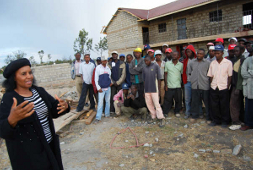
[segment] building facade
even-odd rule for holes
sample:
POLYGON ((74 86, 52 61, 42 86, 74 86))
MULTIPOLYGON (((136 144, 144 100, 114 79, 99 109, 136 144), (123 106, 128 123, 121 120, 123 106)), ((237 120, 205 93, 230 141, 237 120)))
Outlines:
POLYGON ((148 10, 133 9, 125 8, 119 8, 107 26, 103 28, 103 33, 107 35, 109 53, 115 50, 121 53, 127 54, 132 52, 137 46, 143 48, 144 44, 149 44, 154 49, 159 49, 163 44, 167 44, 174 50, 181 51, 183 47, 189 44, 193 44, 197 48, 206 48, 206 44, 209 42, 213 42, 217 37, 225 39, 225 48, 228 44, 228 38, 233 37, 243 37, 249 40, 252 40, 253 34, 253 26, 252 22, 253 4, 251 0, 182 0, 178 0, 174 2, 148 10))

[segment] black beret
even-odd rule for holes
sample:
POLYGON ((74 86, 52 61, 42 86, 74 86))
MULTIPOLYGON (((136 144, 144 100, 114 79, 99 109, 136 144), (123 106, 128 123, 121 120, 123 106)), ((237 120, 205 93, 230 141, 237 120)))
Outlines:
POLYGON ((7 65, 8 66, 4 69, 3 76, 6 78, 8 78, 19 69, 22 67, 26 66, 30 66, 31 67, 30 61, 28 59, 24 58, 20 59, 18 59, 14 61, 13 61, 7 65))

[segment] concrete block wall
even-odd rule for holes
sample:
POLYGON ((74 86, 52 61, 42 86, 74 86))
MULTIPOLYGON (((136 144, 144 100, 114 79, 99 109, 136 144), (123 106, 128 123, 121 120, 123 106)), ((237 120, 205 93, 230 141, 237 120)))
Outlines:
POLYGON ((3 74, 0 74, 0 85, 1 87, 4 80, 3 74))
POLYGON ((70 73, 71 65, 68 63, 64 63, 62 64, 50 65, 44 66, 40 66, 32 67, 33 73, 36 79, 36 82, 38 86, 46 87, 47 88, 65 87, 69 86, 67 87, 75 86, 75 84, 73 80, 71 78, 70 73))
POLYGON ((210 4, 206 6, 197 8, 176 14, 172 16, 163 17, 155 20, 151 20, 149 26, 150 38, 150 44, 169 41, 174 41, 178 39, 177 20, 179 19, 186 18, 186 23, 187 31, 186 29, 187 38, 194 38, 220 34, 229 33, 229 32, 233 33, 237 30, 242 26, 243 4, 251 2, 250 0, 235 1, 233 0, 231 1, 223 1, 218 3, 218 9, 222 9, 222 21, 218 22, 209 22, 209 12, 217 10, 217 3, 210 4), (167 31, 159 34, 158 25, 162 23, 166 23, 166 27, 167 31))
MULTIPOLYGON (((33 73, 36 80, 36 84, 39 86, 46 88, 51 88, 66 87, 70 87, 75 86, 75 84, 73 80, 71 78, 70 73, 71 65, 67 63, 63 63, 63 64, 50 65, 42 66, 38 66, 32 67, 33 73)), ((5 80, 2 74, 0 74, 0 87, 2 86, 2 82, 5 80)))
POLYGON ((107 39, 108 41, 109 53, 115 50, 122 50, 130 48, 138 47, 138 46, 142 45, 142 29, 138 24, 137 18, 123 11, 119 11, 114 19, 107 29, 107 39))

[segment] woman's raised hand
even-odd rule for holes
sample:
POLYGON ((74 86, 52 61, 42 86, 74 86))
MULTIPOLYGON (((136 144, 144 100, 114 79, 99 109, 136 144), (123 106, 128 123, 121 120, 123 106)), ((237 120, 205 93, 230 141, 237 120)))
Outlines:
POLYGON ((61 110, 57 113, 60 114, 66 110, 67 108, 68 110, 68 106, 67 102, 66 102, 58 97, 59 96, 55 95, 55 99, 59 101, 59 103, 57 109, 57 110, 61 110))
POLYGON ((17 104, 17 99, 15 98, 13 98, 13 102, 8 120, 9 124, 13 127, 15 127, 18 122, 19 121, 30 116, 34 113, 35 109, 34 111, 34 105, 33 103, 29 103, 29 101, 25 101, 18 105, 17 104))

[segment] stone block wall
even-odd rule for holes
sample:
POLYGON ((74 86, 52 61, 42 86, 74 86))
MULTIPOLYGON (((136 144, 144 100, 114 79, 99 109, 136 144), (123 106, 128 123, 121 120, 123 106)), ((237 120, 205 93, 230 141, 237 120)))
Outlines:
POLYGON ((0 74, 0 85, 1 87, 4 80, 3 74, 0 74))
POLYGON ((115 50, 118 50, 118 52, 123 50, 127 51, 126 49, 130 48, 135 48, 141 45, 142 45, 142 29, 138 24, 137 18, 129 14, 124 11, 119 11, 107 29, 107 36, 109 51, 109 53, 115 50))
MULTIPOLYGON (((49 89, 51 88, 66 87, 70 87, 75 86, 74 80, 71 79, 70 73, 71 65, 68 63, 64 63, 62 64, 50 65, 42 66, 38 66, 32 67, 33 73, 36 80, 36 84, 39 86, 49 89)), ((2 74, 0 74, 0 87, 2 86, 2 82, 5 80, 2 74)))
POLYGON ((187 31, 186 29, 187 39, 192 38, 203 37, 213 35, 229 33, 233 33, 237 30, 242 26, 243 4, 251 2, 250 0, 243 0, 239 1, 231 0, 230 1, 226 0, 226 1, 219 2, 196 8, 169 16, 150 21, 149 27, 150 37, 150 44, 162 42, 174 41, 178 39, 177 20, 179 19, 186 18, 186 23, 187 31), (222 21, 216 22, 209 22, 209 12, 217 10, 217 7, 222 10, 222 21), (166 27, 167 31, 159 34, 158 25, 162 23, 166 23, 166 27))
POLYGON ((36 80, 38 86, 41 86, 47 88, 67 87, 75 86, 75 84, 73 80, 71 78, 70 73, 71 65, 68 63, 63 63, 65 64, 61 64, 42 66, 37 66, 32 68, 34 76, 35 76, 36 80))

